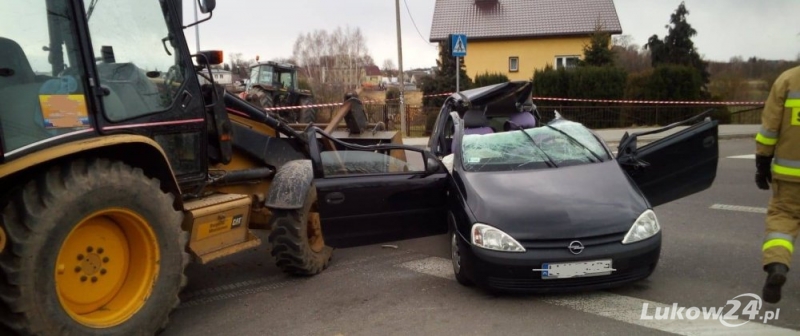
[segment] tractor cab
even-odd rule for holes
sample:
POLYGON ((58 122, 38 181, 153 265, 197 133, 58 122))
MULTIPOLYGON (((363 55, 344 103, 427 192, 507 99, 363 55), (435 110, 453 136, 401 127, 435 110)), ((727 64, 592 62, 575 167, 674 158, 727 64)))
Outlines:
POLYGON ((260 85, 266 87, 271 87, 277 90, 292 91, 298 87, 297 82, 297 74, 296 67, 291 64, 285 64, 268 61, 270 62, 262 62, 252 66, 250 69, 250 82, 247 87, 248 91, 253 85, 260 85))
POLYGON ((298 89, 297 67, 291 64, 268 61, 257 63, 250 68, 250 80, 241 96, 252 104, 262 108, 285 107, 299 107, 292 110, 281 110, 273 114, 291 123, 309 123, 315 121, 317 112, 313 108, 304 106, 313 104, 311 91, 298 89))

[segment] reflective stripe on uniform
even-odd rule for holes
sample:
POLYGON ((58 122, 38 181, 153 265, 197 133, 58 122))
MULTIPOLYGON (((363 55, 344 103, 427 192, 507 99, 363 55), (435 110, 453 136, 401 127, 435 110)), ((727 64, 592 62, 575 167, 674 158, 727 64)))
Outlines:
POLYGON ((787 249, 790 253, 793 253, 793 245, 791 242, 781 239, 774 239, 764 243, 762 247, 762 251, 766 251, 768 249, 775 247, 783 247, 787 249))
POLYGON ((765 242, 773 239, 782 239, 787 240, 791 242, 795 239, 794 238, 793 236, 785 233, 777 232, 771 232, 766 235, 766 236, 764 240, 765 242))
POLYGON ((756 136, 756 141, 765 145, 771 146, 776 144, 778 139, 778 132, 771 131, 767 129, 762 126, 756 136))
POLYGON ((772 168, 774 172, 779 174, 792 176, 796 176, 800 177, 800 161, 796 160, 792 160, 777 158, 775 158, 772 168))
POLYGON ((794 238, 790 235, 782 233, 776 232, 771 232, 765 237, 765 241, 762 247, 762 251, 765 251, 770 248, 775 247, 783 247, 787 249, 791 253, 793 253, 793 242, 794 238))
POLYGON ((800 107, 800 91, 792 91, 788 92, 787 98, 785 102, 785 107, 794 108, 800 107))
POLYGON ((794 98, 796 99, 786 99, 785 103, 785 107, 791 108, 795 108, 800 107, 800 99, 794 98))

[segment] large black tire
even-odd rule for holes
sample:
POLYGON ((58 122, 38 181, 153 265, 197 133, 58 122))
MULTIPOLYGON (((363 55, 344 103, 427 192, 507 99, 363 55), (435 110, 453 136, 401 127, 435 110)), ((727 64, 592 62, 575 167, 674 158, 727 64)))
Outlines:
POLYGON ((309 220, 312 212, 316 212, 317 193, 314 184, 309 189, 303 208, 294 210, 273 210, 271 221, 272 231, 268 239, 272 246, 271 254, 275 259, 276 265, 287 274, 308 276, 318 274, 327 268, 331 259, 333 249, 322 242, 316 252, 309 239, 309 220))
POLYGON ((274 103, 271 94, 267 91, 259 87, 256 87, 252 89, 252 92, 248 96, 249 100, 255 105, 262 108, 270 108, 274 106, 274 103))
MULTIPOLYGON (((316 109, 312 107, 307 107, 302 109, 299 122, 307 124, 312 123, 316 121, 317 113, 316 109)), ((300 105, 302 106, 313 105, 313 99, 310 97, 304 97, 300 99, 300 105)))
MULTIPOLYGON (((20 334, 47 335, 152 335, 167 326, 169 313, 179 305, 179 293, 188 281, 183 271, 190 260, 185 248, 189 235, 181 230, 183 214, 173 208, 173 195, 161 191, 159 180, 146 177, 140 169, 103 159, 87 160, 80 159, 51 169, 26 184, 9 199, 2 213, 2 225, 9 238, 9 246, 0 256, 0 319, 3 325, 20 334), (95 320, 77 321, 61 303, 60 295, 91 295, 92 291, 101 292, 98 287, 105 281, 122 285, 148 283, 144 292, 134 292, 137 300, 129 299, 121 290, 112 295, 119 302, 144 302, 136 311, 120 309, 124 314, 109 323, 89 327, 95 320), (81 265, 74 261, 65 242, 76 242, 83 250, 83 243, 96 243, 101 235, 96 228, 101 226, 74 228, 87 223, 102 223, 103 228, 117 228, 127 234, 119 237, 137 237, 128 234, 133 226, 144 230, 138 241, 124 240, 130 250, 123 254, 114 254, 112 249, 122 245, 107 244, 105 254, 101 243, 87 249, 85 261, 96 260, 102 270, 86 279, 78 270, 81 265), (105 257, 123 255, 128 257, 124 271, 115 274, 113 261, 105 257), (79 276, 84 287, 57 289, 56 278, 63 283, 76 280, 65 278, 79 276), (149 254, 143 260, 136 246, 145 246, 159 255, 149 254), (113 216, 122 212, 132 214, 129 218, 113 216), (109 211, 103 216, 95 216, 99 211, 109 211), (136 269, 134 262, 144 266, 136 269), (135 276, 143 273, 155 276, 135 276)), ((95 309, 95 313, 115 313, 112 300, 95 309)), ((72 314, 84 319, 92 317, 72 310, 72 314)))

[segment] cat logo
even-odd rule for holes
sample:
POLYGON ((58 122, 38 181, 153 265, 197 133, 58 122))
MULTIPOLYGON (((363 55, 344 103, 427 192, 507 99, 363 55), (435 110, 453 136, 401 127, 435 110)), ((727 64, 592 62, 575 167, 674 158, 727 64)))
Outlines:
POLYGON ((232 229, 237 227, 241 225, 243 221, 243 215, 238 215, 233 218, 231 226, 232 229))

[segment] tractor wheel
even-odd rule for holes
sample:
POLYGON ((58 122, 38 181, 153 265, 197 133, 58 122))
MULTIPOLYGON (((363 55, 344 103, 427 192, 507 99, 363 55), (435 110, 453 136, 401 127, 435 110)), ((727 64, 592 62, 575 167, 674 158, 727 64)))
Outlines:
POLYGON ((264 108, 268 108, 273 107, 274 103, 271 94, 267 91, 259 87, 256 87, 251 89, 250 93, 248 95, 248 100, 258 107, 264 108))
POLYGON ((326 269, 331 258, 333 249, 325 244, 321 228, 319 213, 317 207, 317 196, 315 187, 312 185, 306 198, 303 208, 294 210, 275 210, 272 215, 271 223, 272 231, 269 237, 272 248, 271 254, 276 260, 277 266, 288 274, 299 275, 315 275, 326 269))
POLYGON ((2 226, 9 239, 9 248, 0 255, 0 315, 1 323, 19 334, 50 335, 94 335, 107 334, 130 335, 152 335, 167 326, 169 313, 180 304, 178 295, 187 282, 184 272, 190 256, 184 251, 189 235, 181 231, 182 213, 173 209, 173 195, 161 191, 159 180, 146 177, 140 169, 103 159, 89 161, 79 160, 51 169, 26 185, 10 198, 2 214, 2 226))
MULTIPOLYGON (((300 118, 300 122, 306 124, 315 122, 317 115, 317 110, 312 107, 307 107, 302 110, 300 118)), ((305 97, 300 100, 300 106, 313 105, 313 99, 310 97, 305 97)))

